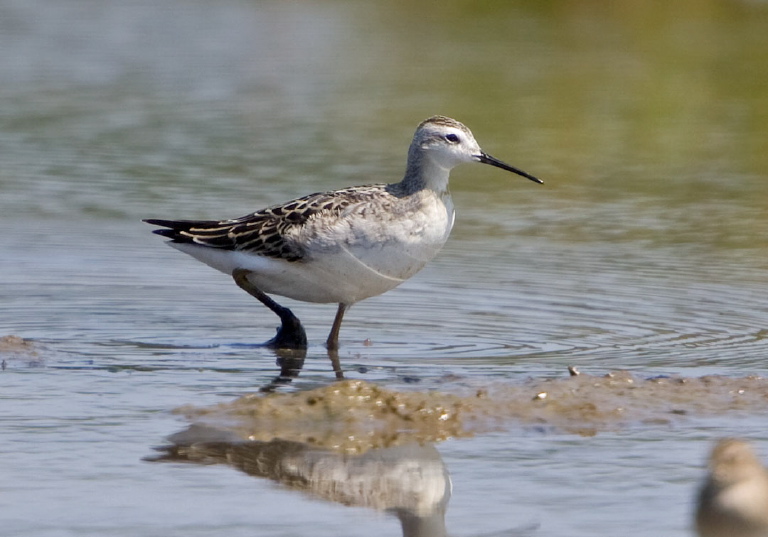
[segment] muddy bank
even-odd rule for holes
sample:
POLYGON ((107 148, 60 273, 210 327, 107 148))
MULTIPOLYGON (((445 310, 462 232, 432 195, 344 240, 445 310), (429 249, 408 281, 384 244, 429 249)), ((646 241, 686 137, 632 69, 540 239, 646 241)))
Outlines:
POLYGON ((622 371, 599 376, 583 374, 556 379, 532 380, 516 385, 493 384, 470 395, 462 395, 438 392, 394 391, 360 380, 343 381, 309 391, 289 394, 246 395, 231 402, 204 408, 187 406, 176 410, 191 420, 224 426, 244 439, 265 441, 280 438, 340 451, 361 453, 368 450, 415 442, 438 442, 450 437, 460 437, 522 425, 534 425, 585 435, 633 424, 665 423, 691 416, 703 416, 734 411, 753 411, 765 408, 768 403, 768 380, 758 377, 731 378, 718 376, 696 378, 664 377, 644 379, 622 371))
POLYGON ((14 335, 8 335, 0 337, 0 353, 4 354, 21 353, 29 354, 35 352, 33 344, 29 341, 14 335))
POLYGON ((38 350, 38 346, 30 341, 14 335, 7 335, 0 337, 0 367, 3 371, 14 361, 22 362, 25 366, 34 366, 41 365, 41 359, 38 350))

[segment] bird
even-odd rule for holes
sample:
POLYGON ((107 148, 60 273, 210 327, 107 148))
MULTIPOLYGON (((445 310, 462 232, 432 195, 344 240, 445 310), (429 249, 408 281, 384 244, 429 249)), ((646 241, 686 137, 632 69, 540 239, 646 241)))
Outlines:
POLYGON ((709 472, 699 492, 695 520, 696 529, 700 537, 768 537, 768 471, 762 464, 749 443, 741 439, 727 438, 717 442, 712 451, 709 461, 709 472))
POLYGON ((276 336, 264 344, 272 348, 307 349, 307 338, 301 323, 291 310, 277 303, 270 295, 277 295, 305 302, 337 304, 337 312, 325 344, 329 351, 338 351, 341 322, 348 308, 360 301, 389 291, 419 272, 438 252, 446 242, 454 223, 455 213, 448 186, 450 170, 461 163, 482 163, 502 169, 541 184, 541 180, 484 152, 467 126, 446 116, 435 115, 418 124, 409 148, 404 177, 398 182, 363 185, 312 194, 262 209, 238 218, 222 220, 182 220, 144 219, 146 223, 161 227, 152 231, 168 239, 171 246, 232 277, 236 284, 276 314, 282 320, 276 336))

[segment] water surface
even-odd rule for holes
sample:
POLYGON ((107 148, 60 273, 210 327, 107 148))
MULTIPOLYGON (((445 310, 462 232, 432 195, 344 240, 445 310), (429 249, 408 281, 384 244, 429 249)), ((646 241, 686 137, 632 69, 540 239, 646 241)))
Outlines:
MULTIPOLYGON (((362 378, 398 390, 467 390, 493 383, 565 376, 568 364, 595 374, 626 368, 641 376, 766 374, 768 154, 764 150, 768 105, 766 6, 757 2, 681 2, 643 6, 580 2, 421 6, 391 2, 357 5, 335 2, 153 2, 0 1, 0 261, 0 335, 14 334, 34 342, 35 353, 7 353, 1 377, 0 516, 6 536, 108 535, 398 535, 400 523, 393 516, 316 499, 222 465, 149 464, 141 459, 188 424, 172 408, 223 402, 266 385, 277 375, 276 355, 255 345, 272 336, 277 320, 224 277, 165 246, 140 218, 230 218, 310 192, 400 178, 412 131, 420 120, 438 112, 466 122, 486 151, 546 180, 543 187, 488 167, 462 166, 451 175, 458 221, 447 247, 422 273, 396 290, 352 307, 342 328, 340 357, 348 378, 362 378)), ((749 437, 768 459, 765 413, 748 413, 684 417, 662 424, 637 424, 584 437, 558 430, 523 427, 435 445, 454 483, 444 520, 451 536, 517 529, 521 535, 689 535, 690 504, 710 442, 724 434, 749 437)), ((328 385, 334 377, 323 345, 335 307, 286 302, 304 322, 311 344, 300 375, 285 391, 328 385)))

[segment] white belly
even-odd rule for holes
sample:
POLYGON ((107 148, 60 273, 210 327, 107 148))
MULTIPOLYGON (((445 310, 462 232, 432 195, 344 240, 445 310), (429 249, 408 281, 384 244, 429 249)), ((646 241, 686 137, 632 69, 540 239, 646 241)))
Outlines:
POLYGON ((363 299, 381 294, 397 286, 423 268, 439 251, 447 239, 453 223, 453 208, 447 195, 442 198, 431 197, 406 219, 362 211, 329 221, 323 218, 313 219, 291 238, 307 250, 304 259, 293 262, 236 251, 224 250, 186 243, 170 243, 176 248, 229 275, 237 268, 251 270, 249 280, 264 292, 307 302, 352 304, 363 299))

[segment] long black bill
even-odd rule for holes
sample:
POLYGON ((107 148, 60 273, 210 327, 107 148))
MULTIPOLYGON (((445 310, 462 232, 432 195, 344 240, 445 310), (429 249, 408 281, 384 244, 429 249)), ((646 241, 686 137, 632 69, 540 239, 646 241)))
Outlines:
POLYGON ((482 163, 491 165, 527 178, 532 181, 543 185, 543 181, 519 169, 509 165, 483 152, 481 152, 479 156, 477 156, 478 161, 482 163))

